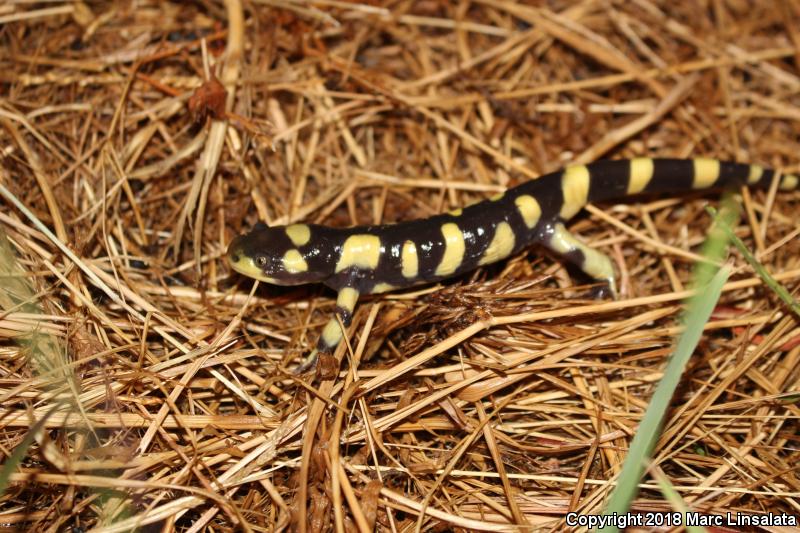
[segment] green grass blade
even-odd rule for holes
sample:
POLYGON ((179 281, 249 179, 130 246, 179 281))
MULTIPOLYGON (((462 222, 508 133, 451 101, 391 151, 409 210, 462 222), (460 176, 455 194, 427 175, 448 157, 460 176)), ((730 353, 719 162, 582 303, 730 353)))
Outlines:
MULTIPOLYGON (((666 476, 658 468, 652 472, 652 476, 656 481, 662 493, 666 499, 677 512, 681 513, 684 518, 683 523, 686 523, 685 517, 688 515, 689 509, 679 494, 675 489, 666 476)), ((687 533, 708 533, 708 530, 702 526, 694 526, 685 525, 687 533)))
MULTIPOLYGON (((760 261, 756 258, 742 241, 735 234, 731 228, 727 226, 721 227, 726 233, 727 237, 734 245, 766 285, 775 292, 780 299, 785 303, 794 314, 800 317, 800 302, 794 299, 786 288, 773 278, 760 261)), ((713 215, 715 214, 715 210, 711 207, 707 207, 707 211, 713 215)))
POLYGON ((22 440, 13 450, 5 462, 0 467, 0 497, 4 494, 8 486, 10 478, 13 473, 22 462, 26 455, 28 450, 35 439, 38 431, 40 432, 51 415, 64 406, 57 404, 48 411, 41 419, 37 420, 26 434, 22 440))
MULTIPOLYGON (((717 303, 723 287, 731 272, 730 267, 718 267, 725 255, 728 243, 727 232, 722 229, 738 217, 737 205, 727 198, 723 203, 723 207, 717 215, 702 250, 702 255, 710 261, 696 264, 692 284, 698 291, 689 299, 682 322, 686 325, 668 362, 662 379, 657 386, 632 443, 615 488, 604 511, 604 515, 626 514, 638 492, 638 485, 651 456, 672 397, 682 377, 684 369, 703 333, 704 327, 717 303)), ((616 526, 607 526, 601 529, 608 532, 619 531, 616 526)))

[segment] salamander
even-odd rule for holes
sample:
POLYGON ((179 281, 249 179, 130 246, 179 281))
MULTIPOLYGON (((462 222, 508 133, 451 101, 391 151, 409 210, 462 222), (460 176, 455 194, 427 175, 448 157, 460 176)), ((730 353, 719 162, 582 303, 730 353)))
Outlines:
MULTIPOLYGON (((707 158, 681 159, 636 158, 628 160, 605 160, 586 165, 573 165, 519 185, 491 198, 461 209, 423 219, 391 224, 338 228, 301 223, 269 227, 259 221, 249 233, 235 237, 228 247, 227 257, 231 267, 241 274, 273 284, 291 285, 321 282, 337 292, 335 314, 323 328, 315 352, 331 352, 340 342, 344 334, 341 325, 349 327, 359 295, 377 293, 445 279, 506 258, 533 244, 544 246, 578 267, 591 278, 604 284, 612 296, 616 295, 615 271, 610 258, 598 250, 587 246, 566 229, 565 224, 588 203, 619 198, 640 193, 674 193, 683 191, 744 186, 769 187, 775 175, 774 171, 754 165, 725 162, 707 158)), ((798 189, 798 175, 783 174, 778 185, 781 190, 798 189)))

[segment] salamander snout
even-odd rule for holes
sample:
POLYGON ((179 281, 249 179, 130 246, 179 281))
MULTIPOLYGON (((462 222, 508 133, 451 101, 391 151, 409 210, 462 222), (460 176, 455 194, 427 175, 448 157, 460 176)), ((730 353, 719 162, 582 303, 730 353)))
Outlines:
POLYGON ((248 256, 253 256, 247 253, 247 235, 239 235, 232 240, 229 245, 227 251, 227 258, 228 262, 233 269, 248 276, 252 276, 251 271, 251 267, 255 266, 254 261, 248 260, 248 256))
POLYGON ((241 235, 234 238, 229 245, 227 251, 227 260, 232 266, 238 263, 242 257, 241 243, 243 235, 242 237, 241 235))
POLYGON ((269 271, 267 257, 252 250, 253 246, 253 242, 249 235, 239 235, 233 239, 229 245, 227 252, 227 260, 232 269, 241 274, 253 278, 271 283, 278 282, 274 278, 268 275, 269 271))

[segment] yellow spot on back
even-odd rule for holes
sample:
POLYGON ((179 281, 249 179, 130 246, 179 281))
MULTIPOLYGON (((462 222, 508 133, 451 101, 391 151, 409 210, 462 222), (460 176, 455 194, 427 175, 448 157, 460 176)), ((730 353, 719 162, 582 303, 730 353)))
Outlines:
POLYGON ((446 223, 441 226, 441 231, 445 241, 445 248, 443 256, 435 272, 436 276, 447 276, 455 272, 462 262, 465 249, 465 244, 462 232, 456 223, 446 223))
POLYGON ((793 190, 798 188, 799 179, 797 175, 787 174, 782 176, 781 182, 779 188, 782 190, 793 190))
POLYGON ((348 287, 346 287, 341 289, 338 293, 337 298, 337 306, 338 306, 351 312, 351 314, 354 309, 359 296, 359 292, 355 289, 348 287))
POLYGON ((502 222, 497 225, 492 240, 479 261, 479 265, 489 264, 509 256, 513 250, 515 243, 515 235, 510 225, 506 222, 502 222))
POLYGON ((537 200, 533 197, 529 195, 521 195, 515 199, 515 204, 528 228, 533 228, 538 222, 541 216, 541 208, 537 200))
POLYGON ((693 161, 694 174, 692 187, 695 189, 701 189, 713 186, 719 177, 720 169, 720 163, 718 160, 707 158, 695 158, 693 161))
POLYGON ((380 258, 381 248, 380 238, 378 236, 366 234, 357 234, 347 238, 342 247, 341 255, 337 263, 335 271, 337 273, 351 267, 356 267, 370 269, 376 269, 380 258))
POLYGON ((303 246, 310 240, 311 234, 310 227, 305 224, 294 224, 286 227, 285 232, 295 246, 303 246))
POLYGON ((505 196, 505 192, 499 192, 489 198, 492 201, 497 201, 501 199, 505 196))
POLYGON ((751 185, 756 184, 761 179, 763 172, 763 168, 758 165, 750 165, 750 169, 748 177, 747 183, 751 185))
POLYGON ((308 270, 307 264, 301 253, 296 249, 290 249, 283 255, 283 266, 287 273, 302 273, 308 270))
POLYGON ((457 217, 461 215, 463 213, 463 209, 462 208, 458 208, 447 212, 452 216, 457 217))
POLYGON ((635 158, 630 161, 630 177, 627 192, 629 194, 636 194, 642 192, 647 186, 653 177, 654 171, 654 161, 650 158, 635 158))
POLYGON ((401 253, 402 274, 405 278, 409 279, 417 277, 418 273, 418 258, 416 244, 410 240, 406 240, 403 245, 401 253))
POLYGON ((563 204, 561 208, 560 215, 563 219, 568 219, 575 215, 588 201, 588 196, 590 180, 590 173, 588 168, 584 165, 574 165, 566 168, 562 176, 561 182, 563 197, 563 204))

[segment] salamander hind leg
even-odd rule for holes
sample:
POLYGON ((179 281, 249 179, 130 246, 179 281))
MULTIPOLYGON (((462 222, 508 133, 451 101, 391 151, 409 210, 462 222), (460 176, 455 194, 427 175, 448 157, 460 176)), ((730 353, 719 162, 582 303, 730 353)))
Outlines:
POLYGON ((594 280, 604 283, 603 287, 595 294, 600 297, 609 296, 615 300, 617 296, 616 275, 612 261, 607 255, 583 243, 567 230, 563 223, 559 222, 550 226, 541 234, 540 241, 543 245, 576 266, 594 280))
POLYGON ((332 354, 343 338, 346 329, 351 324, 354 310, 359 294, 357 290, 351 287, 343 287, 338 291, 335 311, 333 316, 328 320, 321 333, 316 347, 294 372, 301 373, 315 367, 321 354, 332 354))

